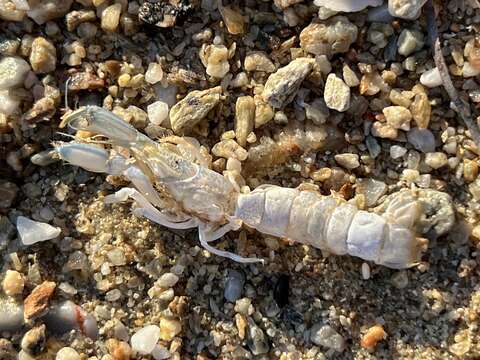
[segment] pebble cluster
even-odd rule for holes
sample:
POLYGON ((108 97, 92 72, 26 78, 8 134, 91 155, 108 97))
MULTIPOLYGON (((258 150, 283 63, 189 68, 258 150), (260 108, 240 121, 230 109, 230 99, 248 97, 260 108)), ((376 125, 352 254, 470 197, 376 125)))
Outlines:
MULTIPOLYGON (((479 316, 480 312, 479 268, 480 214, 479 146, 452 106, 443 86, 445 80, 432 55, 425 7, 433 3, 445 59, 453 84, 475 118, 480 107, 480 4, 478 0, 429 1, 425 0, 280 0, 257 2, 117 0, 0 0, 0 359, 125 360, 137 358, 170 359, 274 359, 480 358, 479 316), (131 215, 125 205, 105 205, 102 198, 125 184, 124 178, 103 177, 59 164, 50 144, 74 133, 60 119, 67 109, 90 104, 104 106, 155 140, 173 134, 197 139, 211 168, 252 189, 267 182, 290 187, 301 185, 327 194, 333 191, 367 209, 380 205, 389 194, 410 187, 439 190, 451 194, 458 217, 454 230, 446 237, 432 239, 425 261, 415 269, 395 272, 356 260, 329 256, 306 246, 291 246, 283 239, 262 236, 246 228, 227 236, 215 246, 267 259, 266 265, 241 266, 213 256, 196 245, 196 232, 172 232, 131 215)), ((77 132, 75 136, 86 140, 94 134, 77 132)), ((426 215, 442 219, 441 210, 426 215)))

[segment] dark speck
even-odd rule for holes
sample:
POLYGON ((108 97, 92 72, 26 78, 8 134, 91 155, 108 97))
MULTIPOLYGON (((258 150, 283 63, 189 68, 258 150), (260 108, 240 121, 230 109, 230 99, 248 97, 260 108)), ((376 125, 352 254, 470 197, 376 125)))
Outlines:
POLYGON ((273 293, 273 296, 279 307, 283 307, 287 305, 288 304, 289 288, 289 279, 288 275, 284 274, 280 275, 275 285, 273 293))

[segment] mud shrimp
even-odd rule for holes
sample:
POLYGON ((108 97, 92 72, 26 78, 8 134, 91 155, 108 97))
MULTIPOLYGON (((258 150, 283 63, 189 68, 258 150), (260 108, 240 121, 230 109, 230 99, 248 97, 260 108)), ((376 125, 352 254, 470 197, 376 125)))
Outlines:
MULTIPOLYGON (((243 263, 262 262, 261 258, 245 258, 235 254, 217 249, 209 244, 232 230, 237 230, 244 224, 266 234, 285 238, 339 255, 351 255, 385 266, 398 269, 411 267, 418 263, 427 246, 427 240, 417 235, 416 220, 421 217, 424 206, 414 191, 403 191, 392 197, 388 204, 378 213, 358 209, 354 203, 348 202, 336 195, 325 196, 311 190, 287 188, 271 185, 263 185, 250 192, 241 192, 234 179, 222 175, 208 168, 197 141, 174 136, 165 138, 157 143, 105 109, 94 106, 87 106, 70 113, 65 120, 74 129, 92 132, 106 137, 113 146, 109 151, 94 145, 74 141, 67 143, 55 143, 55 149, 61 159, 90 171, 125 176, 134 186, 126 187, 106 197, 106 203, 122 202, 129 198, 134 201, 133 213, 145 217, 154 222, 173 229, 198 228, 200 244, 210 252, 243 263), (128 150, 130 157, 114 152, 115 146, 128 150)), ((446 209, 449 217, 454 209, 446 209)))

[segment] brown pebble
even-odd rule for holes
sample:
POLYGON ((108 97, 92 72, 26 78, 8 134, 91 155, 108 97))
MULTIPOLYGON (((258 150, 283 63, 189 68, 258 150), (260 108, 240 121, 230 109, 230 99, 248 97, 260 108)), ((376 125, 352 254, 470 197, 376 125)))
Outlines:
POLYGON ((29 320, 36 317, 40 316, 47 309, 49 300, 52 296, 56 287, 56 282, 46 281, 34 288, 30 294, 25 298, 24 303, 24 316, 25 320, 29 320))
POLYGON ((376 346, 379 341, 383 340, 387 337, 387 333, 386 333, 381 325, 374 325, 368 329, 366 333, 362 336, 361 341, 361 345, 363 348, 371 350, 372 349, 376 346))
POLYGON ((77 72, 71 76, 68 85, 68 89, 72 91, 76 91, 83 90, 104 88, 105 84, 104 80, 100 78, 96 75, 92 73, 88 72, 77 72))
POLYGON ((116 339, 111 338, 106 341, 106 345, 108 350, 112 356, 115 360, 128 360, 131 358, 132 354, 132 350, 129 344, 123 341, 120 341, 116 339))

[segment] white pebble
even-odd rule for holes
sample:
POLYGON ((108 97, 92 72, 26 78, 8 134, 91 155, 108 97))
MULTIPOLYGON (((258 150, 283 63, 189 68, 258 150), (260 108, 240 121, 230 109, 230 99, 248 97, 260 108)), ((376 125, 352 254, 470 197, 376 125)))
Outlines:
POLYGON ((350 106, 350 100, 351 96, 350 89, 344 82, 341 78, 332 73, 328 75, 324 91, 324 99, 327 107, 338 111, 343 112, 347 110, 350 106))
POLYGON ((406 154, 407 150, 407 149, 401 146, 397 145, 394 145, 390 147, 390 155, 393 159, 397 159, 402 157, 406 154))
POLYGON ((480 74, 480 69, 478 68, 473 67, 469 62, 465 62, 463 66, 463 77, 467 78, 468 77, 472 77, 476 76, 480 74))
POLYGON ((178 282, 179 278, 178 276, 172 273, 165 273, 156 281, 155 285, 156 285, 163 288, 168 288, 172 287, 178 282))
POLYGON ((150 63, 147 70, 145 74, 145 81, 151 84, 154 84, 162 80, 163 76, 163 71, 161 65, 157 63, 150 63))
POLYGON ((440 74, 440 72, 437 67, 434 68, 429 70, 425 72, 421 75, 420 80, 421 84, 430 88, 432 88, 437 87, 442 85, 442 80, 440 74))
POLYGON ((168 117, 169 111, 169 107, 167 103, 162 101, 157 101, 147 106, 147 111, 150 122, 156 125, 161 125, 168 117))
POLYGON ((171 357, 171 353, 165 348, 157 344, 154 348, 151 354, 152 354, 152 357, 156 360, 162 360, 167 359, 171 357))
POLYGON ((26 61, 21 58, 17 57, 6 57, 0 60, 0 90, 12 88, 23 84, 28 72, 30 71, 30 65, 26 61))
POLYGON ((81 358, 77 351, 74 349, 70 347, 62 347, 57 353, 55 359, 58 360, 80 360, 81 358))
POLYGON ((50 224, 34 221, 23 216, 19 216, 16 223, 18 232, 21 240, 24 245, 30 245, 34 244, 38 242, 49 240, 57 237, 61 232, 60 228, 49 225, 50 224))
POLYGON ((20 101, 11 96, 9 90, 0 90, 0 113, 3 113, 8 116, 15 112, 19 107, 20 101))
POLYGON ((366 280, 370 279, 371 273, 371 272, 370 268, 368 264, 364 262, 363 264, 362 262, 361 269, 362 277, 365 281, 366 280))
POLYGON ((334 11, 349 12, 357 12, 362 10, 369 6, 378 6, 383 4, 383 0, 339 0, 335 1, 329 0, 314 0, 314 4, 319 7, 323 6, 329 9, 334 11))
POLYGON ((142 355, 147 355, 151 353, 154 349, 160 337, 160 328, 155 325, 148 325, 137 331, 132 337, 131 342, 132 350, 136 351, 142 355))

